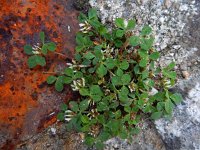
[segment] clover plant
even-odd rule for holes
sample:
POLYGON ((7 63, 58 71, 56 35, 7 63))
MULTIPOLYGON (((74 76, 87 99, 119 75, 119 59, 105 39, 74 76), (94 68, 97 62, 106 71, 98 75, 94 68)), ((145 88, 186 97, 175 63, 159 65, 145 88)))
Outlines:
POLYGON ((56 47, 56 44, 52 42, 45 43, 45 36, 44 32, 40 32, 40 37, 41 43, 37 43, 37 44, 33 46, 29 45, 25 45, 24 47, 24 51, 27 55, 31 55, 30 56, 28 59, 28 63, 27 61, 29 68, 33 68, 37 66, 37 65, 44 66, 46 65, 46 61, 44 56, 47 55, 48 51, 53 51, 51 52, 55 51, 56 47))
MULTIPOLYGON (((139 124, 142 120, 141 116, 145 114, 149 116, 153 119, 157 119, 163 116, 170 117, 174 106, 180 103, 182 99, 181 95, 177 93, 171 93, 168 89, 175 84, 176 74, 173 70, 175 63, 173 62, 164 68, 159 67, 157 61, 161 54, 153 48, 154 37, 151 35, 152 29, 147 24, 142 28, 140 34, 133 32, 136 25, 135 20, 126 21, 121 18, 115 19, 115 25, 111 31, 103 24, 98 20, 96 9, 90 9, 87 16, 81 13, 79 18, 81 30, 76 34, 76 45, 74 58, 71 63, 67 63, 68 67, 64 69, 62 73, 54 76, 50 76, 46 79, 48 84, 55 84, 56 91, 62 91, 65 84, 70 84, 73 91, 77 91, 80 95, 80 99, 76 100, 72 100, 67 104, 61 105, 61 111, 58 115, 58 120, 67 122, 67 130, 75 130, 84 134, 84 142, 89 146, 95 146, 99 149, 103 149, 103 142, 113 137, 117 136, 123 139, 131 139, 132 135, 138 133, 139 129, 139 124)), ((38 64, 43 66, 44 64, 37 60, 43 57, 36 54, 32 56, 40 58, 34 59, 34 64, 28 63, 31 68, 38 64)), ((24 51, 28 54, 34 54, 30 46, 26 46, 24 51)), ((48 47, 41 50, 41 54, 45 55, 48 50, 56 50, 48 47)), ((41 34, 41 39, 44 47, 44 39, 41 34)))

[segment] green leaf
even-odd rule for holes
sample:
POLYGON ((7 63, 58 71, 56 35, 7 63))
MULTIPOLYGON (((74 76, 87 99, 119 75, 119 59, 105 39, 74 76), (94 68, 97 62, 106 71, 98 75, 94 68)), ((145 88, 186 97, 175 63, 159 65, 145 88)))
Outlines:
POLYGON ((89 90, 85 88, 81 88, 79 91, 79 93, 83 96, 89 96, 90 95, 89 90))
POLYGON ((103 96, 103 93, 99 85, 92 85, 90 88, 90 93, 94 95, 98 95, 103 96))
POLYGON ((141 58, 146 59, 148 58, 148 54, 147 51, 143 50, 138 50, 138 54, 139 54, 141 58))
POLYGON ((116 72, 117 76, 122 76, 123 74, 123 72, 119 67, 116 72))
POLYGON ((102 77, 106 75, 107 74, 107 70, 105 66, 102 64, 98 67, 97 71, 97 75, 98 73, 99 77, 102 77))
POLYGON ((88 72, 92 74, 93 73, 95 72, 96 68, 90 68, 89 67, 88 72))
POLYGON ((80 111, 84 111, 88 109, 89 103, 89 101, 88 100, 84 100, 80 102, 79 107, 80 107, 80 111))
POLYGON ((116 62, 115 59, 109 58, 107 58, 105 62, 105 64, 108 69, 112 69, 116 66, 116 62))
POLYGON ((88 15, 89 19, 92 19, 97 18, 97 10, 92 8, 93 9, 89 9, 88 15))
POLYGON ((142 72, 142 79, 145 79, 149 77, 149 73, 148 70, 146 70, 142 72))
POLYGON ((168 71, 164 69, 163 68, 162 74, 163 72, 163 75, 167 77, 172 79, 176 79, 176 72, 172 71, 168 71))
POLYGON ((98 33, 100 28, 101 28, 102 24, 96 19, 90 19, 92 20, 88 20, 89 24, 96 30, 98 30, 98 33))
POLYGON ((128 95, 129 91, 127 87, 123 86, 121 89, 121 90, 118 94, 120 101, 128 101, 128 95))
POLYGON ((148 49, 152 48, 154 40, 154 38, 147 38, 149 39, 142 38, 141 41, 142 43, 140 45, 143 50, 150 50, 148 49))
POLYGON ((37 66, 37 61, 36 63, 35 55, 34 55, 30 57, 29 57, 27 62, 29 67, 29 68, 33 68, 37 66))
POLYGON ((59 108, 63 111, 66 111, 68 108, 66 104, 64 103, 60 105, 62 106, 59 108))
POLYGON ((37 64, 41 66, 45 66, 46 65, 46 61, 44 57, 40 56, 37 56, 36 59, 37 64))
POLYGON ((55 89, 59 92, 61 92, 63 89, 64 88, 63 83, 63 76, 59 76, 56 81, 55 85, 55 89))
POLYGON ((142 59, 139 64, 140 67, 146 67, 148 62, 147 59, 142 59))
POLYGON ((65 67, 64 74, 71 77, 74 75, 73 71, 74 70, 70 68, 66 68, 65 67))
POLYGON ((109 128, 113 136, 116 136, 120 131, 120 129, 121 125, 120 120, 110 120, 107 125, 109 128))
POLYGON ((129 19, 128 24, 126 28, 127 30, 131 30, 135 28, 136 22, 135 20, 130 20, 129 19))
POLYGON ((99 28, 99 31, 100 35, 103 35, 107 34, 108 30, 106 27, 102 26, 99 28))
POLYGON ((95 143, 95 148, 98 150, 103 150, 105 146, 102 142, 98 141, 95 143))
POLYGON ((155 120, 159 119, 160 117, 161 119, 162 113, 163 112, 155 112, 151 114, 151 118, 155 120))
POLYGON ((173 104, 169 98, 165 103, 165 109, 168 114, 171 114, 173 109, 173 104))
POLYGON ((149 35, 152 31, 151 27, 147 25, 146 25, 142 28, 141 35, 149 35))
POLYGON ((131 36, 129 40, 131 46, 136 46, 140 44, 140 38, 137 36, 131 36))
POLYGON ((127 106, 125 106, 124 109, 124 111, 129 113, 130 111, 131 113, 131 107, 127 106))
POLYGON ((104 132, 101 132, 98 138, 102 141, 105 141, 109 139, 111 135, 107 132, 106 131, 102 131, 104 132))
POLYGON ((124 29, 125 28, 124 19, 120 18, 117 18, 115 21, 116 26, 119 28, 124 29))
POLYGON ((46 55, 48 51, 46 50, 48 50, 48 46, 45 44, 44 43, 41 49, 42 54, 46 55))
POLYGON ((33 68, 37 66, 37 65, 44 66, 46 65, 46 62, 44 57, 36 55, 34 55, 28 58, 28 64, 29 68, 33 68))
POLYGON ((45 38, 45 33, 44 32, 40 32, 39 34, 41 42, 44 44, 45 38))
POLYGON ((124 85, 128 85, 129 84, 131 80, 131 76, 128 74, 123 74, 121 78, 121 80, 123 84, 124 85))
POLYGON ((52 52, 56 50, 56 44, 53 42, 49 42, 51 43, 47 43, 47 47, 49 51, 53 51, 52 52))
POLYGON ((84 59, 82 63, 82 65, 86 65, 87 66, 91 64, 91 60, 85 59, 84 59))
POLYGON ((94 102, 99 102, 100 101, 102 97, 99 95, 91 95, 91 99, 92 98, 94 102))
POLYGON ((76 46, 75 50, 77 51, 75 52, 81 52, 84 48, 84 46, 80 45, 82 46, 76 46))
POLYGON ((134 72, 135 74, 139 74, 140 73, 140 69, 138 64, 136 64, 134 68, 134 72))
POLYGON ((143 106, 144 104, 144 100, 140 99, 137 101, 139 106, 143 106))
POLYGON ((89 123, 90 121, 88 116, 84 115, 80 117, 82 118, 81 119, 82 123, 89 123))
POLYGON ((65 117, 64 116, 65 114, 60 112, 59 114, 58 112, 57 119, 60 121, 64 121, 65 117))
POLYGON ((28 55, 33 55, 33 50, 31 45, 25 45, 24 48, 24 52, 28 55))
POLYGON ((123 44, 123 42, 121 40, 117 39, 114 41, 115 46, 118 48, 120 48, 123 44))
POLYGON ((77 71, 74 76, 75 79, 82 78, 83 77, 83 73, 79 71, 77 71))
POLYGON ((104 102, 99 102, 97 106, 97 110, 99 111, 103 111, 108 110, 108 105, 104 102))
POLYGON ((181 103, 182 99, 183 99, 181 94, 178 93, 174 93, 174 94, 170 96, 170 97, 175 104, 177 104, 181 103))
POLYGON ((160 56, 159 52, 154 52, 148 57, 153 60, 157 60, 160 56))
POLYGON ((127 70, 129 67, 129 63, 125 60, 124 59, 120 65, 120 68, 124 70, 127 70))
POLYGON ((79 108, 77 102, 73 101, 70 101, 69 104, 70 109, 74 112, 78 112, 79 110, 79 108))
POLYGON ((111 101, 113 102, 109 105, 109 109, 110 108, 116 109, 119 105, 119 102, 117 101, 111 101))
POLYGON ((76 61, 81 61, 82 57, 79 53, 76 53, 75 56, 74 56, 76 61))
POLYGON ((127 139, 128 135, 126 128, 125 127, 120 131, 119 135, 121 139, 127 139))
POLYGON ((99 47, 95 47, 94 50, 95 48, 94 52, 95 56, 100 59, 101 57, 102 59, 103 54, 102 56, 101 48, 99 47))
POLYGON ((81 12, 80 13, 78 17, 79 22, 83 22, 82 23, 86 21, 87 20, 87 16, 81 12))
POLYGON ((94 144, 95 140, 94 138, 90 136, 86 136, 85 139, 85 141, 84 141, 86 145, 88 145, 90 147, 94 144))
POLYGON ((128 95, 129 91, 127 87, 125 86, 124 85, 121 89, 121 91, 124 95, 128 95))
POLYGON ((175 62, 172 62, 165 68, 170 71, 171 70, 175 67, 175 62))
POLYGON ((52 84, 56 81, 57 77, 53 76, 48 76, 47 80, 46 80, 48 84, 52 84))
POLYGON ((163 102, 158 102, 156 107, 158 111, 164 110, 163 109, 165 105, 165 103, 163 102))
POLYGON ((121 78, 117 76, 113 76, 111 80, 112 80, 113 85, 121 85, 122 84, 121 79, 121 78))
POLYGON ((84 56, 85 58, 89 60, 94 58, 96 56, 90 52, 87 52, 84 56))
POLYGON ((63 77, 63 83, 68 84, 69 84, 74 80, 70 77, 65 77, 67 76, 63 77))
POLYGON ((84 38, 82 34, 78 33, 77 35, 76 33, 76 41, 77 45, 82 46, 83 44, 84 38))
POLYGON ((125 31, 120 29, 119 28, 116 32, 116 37, 119 37, 120 38, 124 35, 125 31))
POLYGON ((35 60, 37 64, 41 66, 45 66, 46 65, 46 61, 44 57, 36 55, 35 56, 35 60))
POLYGON ((115 117, 116 119, 120 118, 122 114, 121 111, 122 110, 117 110, 115 113, 115 117))

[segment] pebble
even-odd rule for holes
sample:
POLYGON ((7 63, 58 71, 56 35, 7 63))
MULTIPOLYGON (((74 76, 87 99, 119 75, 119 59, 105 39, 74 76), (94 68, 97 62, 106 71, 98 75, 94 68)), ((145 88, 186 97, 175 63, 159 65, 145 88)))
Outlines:
POLYGON ((190 75, 188 71, 182 71, 182 74, 185 79, 188 79, 190 75))
POLYGON ((172 47, 175 49, 177 49, 181 48, 181 45, 173 45, 172 47))
POLYGON ((55 135, 56 135, 56 128, 50 128, 52 134, 55 135))

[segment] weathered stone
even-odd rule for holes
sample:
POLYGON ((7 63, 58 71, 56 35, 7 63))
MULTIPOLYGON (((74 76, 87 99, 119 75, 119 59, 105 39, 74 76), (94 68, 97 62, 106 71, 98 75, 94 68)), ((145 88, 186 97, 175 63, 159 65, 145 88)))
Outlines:
POLYGON ((184 100, 181 105, 177 106, 175 110, 173 115, 172 120, 169 120, 161 119, 155 122, 156 127, 158 131, 162 136, 165 143, 166 143, 167 149, 172 150, 199 150, 200 148, 200 95, 200 78, 192 78, 192 79, 185 81, 181 81, 177 86, 175 89, 182 93, 183 97, 184 95, 184 100))

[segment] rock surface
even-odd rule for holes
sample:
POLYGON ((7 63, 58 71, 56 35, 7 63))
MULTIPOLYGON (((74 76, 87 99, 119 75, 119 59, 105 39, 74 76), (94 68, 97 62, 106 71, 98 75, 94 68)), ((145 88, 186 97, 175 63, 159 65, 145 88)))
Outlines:
POLYGON ((155 127, 153 123, 149 121, 144 121, 143 125, 142 125, 140 133, 136 135, 133 137, 133 141, 130 143, 129 144, 126 140, 122 141, 122 140, 118 138, 114 138, 107 141, 106 144, 105 150, 117 150, 115 149, 122 150, 166 150, 165 145, 165 144, 162 140, 160 135, 157 132, 155 127))
MULTIPOLYGON (((159 61, 162 67, 173 61, 177 63, 176 70, 178 73, 178 81, 176 86, 172 89, 181 93, 184 98, 183 102, 175 108, 172 120, 161 119, 153 123, 156 128, 155 133, 159 132, 163 140, 165 149, 172 150, 200 150, 200 64, 200 10, 200 1, 189 0, 90 0, 91 5, 99 10, 102 22, 110 24, 116 19, 114 18, 122 17, 128 19, 135 18, 139 26, 135 28, 140 31, 140 28, 143 24, 148 24, 153 28, 155 37, 155 47, 160 51, 162 55, 159 61)), ((113 139, 112 142, 107 142, 109 149, 124 149, 124 143, 118 139, 113 139), (114 145, 118 143, 118 146, 114 145)), ((138 147, 138 143, 133 143, 125 149, 134 149, 135 146, 138 149, 163 149, 156 147, 156 144, 151 147, 147 141, 147 145, 143 144, 138 147)), ((155 136, 151 136, 151 134, 144 135, 152 139, 159 139, 159 135, 155 136)), ((145 143, 144 139, 139 143, 145 143)))

